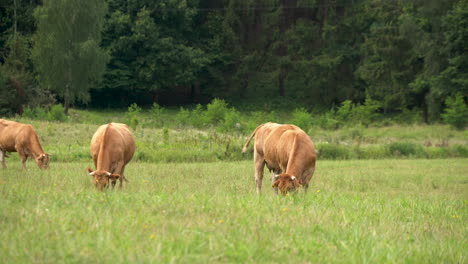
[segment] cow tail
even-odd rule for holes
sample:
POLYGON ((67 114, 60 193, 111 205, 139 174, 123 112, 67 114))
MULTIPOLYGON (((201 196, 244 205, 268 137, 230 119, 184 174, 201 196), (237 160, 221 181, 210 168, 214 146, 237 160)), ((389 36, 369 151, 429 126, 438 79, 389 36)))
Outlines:
POLYGON ((262 127, 265 124, 261 124, 263 125, 258 126, 253 132, 250 136, 248 140, 245 144, 242 150, 242 153, 245 153, 247 150, 249 144, 252 139, 255 135, 258 129, 262 127))

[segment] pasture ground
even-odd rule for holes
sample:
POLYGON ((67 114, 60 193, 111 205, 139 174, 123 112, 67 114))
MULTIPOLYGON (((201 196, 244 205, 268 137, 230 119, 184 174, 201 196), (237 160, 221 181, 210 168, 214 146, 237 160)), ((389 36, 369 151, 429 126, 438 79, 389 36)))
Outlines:
POLYGON ((92 162, 52 163, 49 171, 39 171, 32 161, 28 161, 29 172, 20 171, 20 161, 9 160, 7 169, 0 171, 0 263, 217 263, 222 262, 255 263, 467 263, 468 233, 468 159, 378 160, 318 161, 318 167, 308 192, 284 197, 273 195, 266 171, 262 195, 256 195, 253 178, 253 161, 205 163, 175 163, 155 164, 135 162, 128 164, 126 176, 131 181, 121 190, 97 192, 84 169, 92 162))

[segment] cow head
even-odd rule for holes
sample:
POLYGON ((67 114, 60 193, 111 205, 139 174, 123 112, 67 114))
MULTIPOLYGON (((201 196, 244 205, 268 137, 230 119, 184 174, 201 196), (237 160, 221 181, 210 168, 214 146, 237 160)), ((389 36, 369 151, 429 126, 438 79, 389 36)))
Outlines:
POLYGON ((51 155, 47 153, 42 153, 44 154, 41 154, 35 158, 35 161, 40 169, 47 169, 49 168, 50 158, 51 155))
POLYGON ((285 195, 290 192, 295 192, 300 187, 300 183, 298 179, 294 176, 287 174, 281 174, 279 175, 275 175, 275 180, 272 186, 274 188, 278 188, 283 195, 285 195))
POLYGON ((88 167, 87 169, 90 176, 92 176, 94 180, 95 185, 98 190, 102 190, 107 187, 108 187, 110 182, 115 182, 121 176, 118 174, 111 174, 111 173, 107 171, 101 170, 92 171, 92 169, 88 167))

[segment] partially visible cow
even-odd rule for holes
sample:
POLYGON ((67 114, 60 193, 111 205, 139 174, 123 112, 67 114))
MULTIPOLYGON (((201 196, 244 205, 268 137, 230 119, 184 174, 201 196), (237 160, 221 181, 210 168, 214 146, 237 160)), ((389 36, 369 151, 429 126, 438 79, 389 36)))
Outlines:
POLYGON ((96 169, 95 171, 88 167, 87 169, 90 175, 94 178, 95 185, 100 191, 107 187, 108 187, 110 182, 114 188, 117 180, 117 178, 120 182, 119 187, 122 187, 123 180, 126 180, 124 176, 124 170, 126 165, 133 157, 135 150, 135 142, 131 133, 127 125, 119 123, 111 123, 100 126, 92 137, 90 150, 96 169))
POLYGON ((39 141, 37 134, 31 125, 0 119, 0 159, 3 168, 6 168, 5 159, 7 152, 18 152, 22 162, 23 169, 26 169, 26 162, 28 157, 32 157, 40 169, 49 169, 50 155, 44 152, 39 141))
POLYGON ((243 148, 242 152, 246 152, 251 139, 255 136, 254 154, 255 172, 255 179, 258 193, 260 193, 262 184, 264 166, 266 165, 272 174, 272 186, 276 193, 278 188, 284 196, 288 192, 296 191, 299 186, 303 186, 304 190, 306 191, 315 170, 316 157, 316 153, 314 145, 311 139, 305 132, 295 125, 284 125, 269 122, 258 126, 251 135, 243 148))

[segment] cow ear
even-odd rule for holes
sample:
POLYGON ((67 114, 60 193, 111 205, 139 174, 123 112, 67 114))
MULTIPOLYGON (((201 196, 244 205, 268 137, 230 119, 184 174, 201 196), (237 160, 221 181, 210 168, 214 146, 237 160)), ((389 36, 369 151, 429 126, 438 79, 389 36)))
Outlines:
POLYGON ((273 188, 277 188, 279 184, 280 180, 276 180, 272 185, 273 188))
POLYGON ((87 172, 88 170, 89 175, 94 176, 94 173, 92 169, 88 166, 87 168, 87 172))
POLYGON ((108 178, 112 180, 116 180, 120 178, 120 175, 118 174, 111 174, 106 176, 108 177, 108 178))

